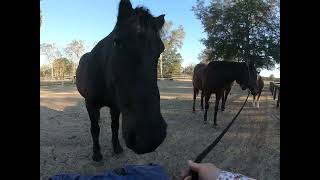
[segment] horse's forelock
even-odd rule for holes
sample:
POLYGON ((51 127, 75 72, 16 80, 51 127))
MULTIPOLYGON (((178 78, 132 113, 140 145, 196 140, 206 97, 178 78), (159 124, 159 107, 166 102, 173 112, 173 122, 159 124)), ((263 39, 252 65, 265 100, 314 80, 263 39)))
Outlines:
MULTIPOLYGON (((131 17, 128 17, 127 22, 130 21, 135 20, 133 19, 139 18, 139 20, 143 25, 147 25, 148 24, 152 21, 153 15, 151 14, 149 9, 143 6, 139 6, 134 9, 133 10, 131 14, 131 17)), ((117 22, 117 24, 119 23, 121 22, 117 22)))

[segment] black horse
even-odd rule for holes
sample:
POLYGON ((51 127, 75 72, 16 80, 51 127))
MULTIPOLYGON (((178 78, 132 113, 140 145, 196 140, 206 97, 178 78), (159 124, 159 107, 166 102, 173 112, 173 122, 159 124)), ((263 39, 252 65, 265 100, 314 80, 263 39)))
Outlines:
POLYGON ((257 95, 257 84, 256 86, 257 73, 256 69, 253 63, 238 62, 218 61, 211 61, 207 66, 205 72, 204 85, 205 109, 204 120, 205 124, 207 120, 207 113, 209 106, 209 100, 212 93, 216 94, 215 108, 214 115, 214 126, 217 126, 217 115, 220 98, 224 97, 225 87, 235 81, 242 87, 242 90, 244 90, 248 87, 252 95, 257 95))
POLYGON ((145 7, 138 7, 133 9, 129 0, 120 0, 119 9, 116 25, 112 32, 98 43, 92 50, 81 57, 76 74, 77 88, 80 94, 84 97, 87 110, 91 123, 91 133, 93 141, 93 153, 92 160, 97 161, 102 159, 99 142, 100 126, 99 128, 100 109, 105 106, 109 106, 111 115, 112 143, 114 153, 118 154, 123 151, 118 139, 119 121, 120 112, 122 115, 122 134, 127 147, 131 149, 138 154, 148 153, 153 151, 165 140, 167 125, 162 116, 160 110, 160 96, 157 84, 157 64, 159 56, 164 50, 164 46, 159 33, 164 23, 164 14, 154 18, 145 7))
MULTIPOLYGON (((203 87, 203 83, 205 75, 205 69, 207 65, 203 63, 200 63, 195 66, 193 73, 192 84, 193 82, 193 112, 195 112, 195 101, 198 94, 201 89, 201 102, 200 107, 201 105, 201 110, 203 110, 203 100, 204 94, 203 87)), ((224 94, 222 97, 222 99, 221 110, 224 111, 225 109, 225 103, 233 85, 233 82, 226 84, 224 94)))

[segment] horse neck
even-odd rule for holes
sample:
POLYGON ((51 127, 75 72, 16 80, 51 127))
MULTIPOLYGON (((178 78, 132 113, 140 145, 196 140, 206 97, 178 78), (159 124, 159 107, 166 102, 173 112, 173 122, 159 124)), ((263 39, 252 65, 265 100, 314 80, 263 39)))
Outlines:
POLYGON ((104 38, 92 49, 91 54, 95 56, 95 58, 101 66, 105 67, 106 63, 108 62, 110 58, 109 57, 111 53, 113 46, 113 39, 114 31, 112 31, 109 35, 104 38))
POLYGON ((234 73, 235 77, 234 77, 236 81, 241 82, 245 82, 246 80, 247 74, 248 72, 246 64, 241 63, 237 63, 235 64, 234 65, 234 73))

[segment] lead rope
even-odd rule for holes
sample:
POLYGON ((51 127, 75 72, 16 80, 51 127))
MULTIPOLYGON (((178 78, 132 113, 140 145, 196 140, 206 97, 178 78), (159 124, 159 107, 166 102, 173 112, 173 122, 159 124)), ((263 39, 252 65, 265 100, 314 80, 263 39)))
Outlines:
MULTIPOLYGON (((232 120, 219 136, 204 150, 197 156, 194 162, 199 163, 203 160, 206 156, 218 143, 222 138, 226 132, 227 132, 238 116, 242 110, 245 105, 250 94, 250 91, 248 91, 248 94, 246 99, 244 103, 238 112, 232 120)), ((188 174, 192 176, 192 180, 198 180, 198 173, 190 169, 188 174)))

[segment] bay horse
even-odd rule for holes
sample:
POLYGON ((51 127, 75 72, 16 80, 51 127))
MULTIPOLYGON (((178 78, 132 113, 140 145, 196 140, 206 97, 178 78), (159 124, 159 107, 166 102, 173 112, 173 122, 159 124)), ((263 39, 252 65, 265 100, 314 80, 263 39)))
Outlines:
POLYGON ((204 123, 208 122, 207 121, 207 113, 209 106, 209 100, 212 93, 215 93, 216 97, 215 105, 214 110, 214 127, 218 126, 217 125, 217 115, 219 103, 220 99, 222 98, 225 91, 225 86, 235 81, 241 86, 242 90, 244 90, 248 87, 252 95, 257 95, 257 84, 256 86, 257 73, 256 69, 253 63, 240 62, 218 61, 211 61, 207 66, 205 72, 204 84, 203 88, 205 100, 205 104, 204 123))
POLYGON ((253 95, 253 103, 252 101, 253 107, 255 107, 259 108, 260 96, 264 87, 264 82, 261 76, 259 75, 257 78, 256 85, 257 83, 258 90, 257 95, 256 95, 253 95), (257 96, 257 100, 256 97, 256 96, 257 96))
POLYGON ((193 112, 195 112, 195 103, 196 97, 198 94, 201 89, 201 110, 203 110, 203 85, 204 73, 206 66, 207 65, 203 63, 199 63, 194 67, 192 80, 193 88, 193 112))
MULTIPOLYGON (((203 85, 204 75, 205 69, 207 65, 203 63, 200 63, 195 66, 193 73, 192 84, 193 82, 193 112, 195 112, 195 101, 198 94, 201 89, 201 102, 200 107, 201 105, 201 110, 203 110, 203 96, 204 98, 203 89, 203 85)), ((222 98, 221 110, 224 111, 225 109, 225 103, 233 85, 233 82, 226 84, 225 89, 224 95, 222 98)))
POLYGON ((99 161, 103 158, 100 151, 99 138, 100 129, 99 125, 100 109, 105 106, 110 107, 113 151, 116 155, 123 151, 118 139, 119 121, 120 112, 122 115, 122 135, 125 141, 126 146, 137 154, 142 154, 154 151, 164 140, 166 136, 167 125, 160 112, 160 96, 157 81, 157 65, 159 56, 164 50, 164 45, 160 37, 160 31, 164 24, 164 14, 156 17, 150 14, 149 10, 144 7, 137 7, 133 9, 130 0, 120 0, 116 25, 112 32, 98 43, 90 52, 83 55, 80 59, 79 65, 76 72, 76 85, 79 92, 84 99, 86 107, 91 123, 91 134, 93 142, 93 151, 92 160, 99 161))

